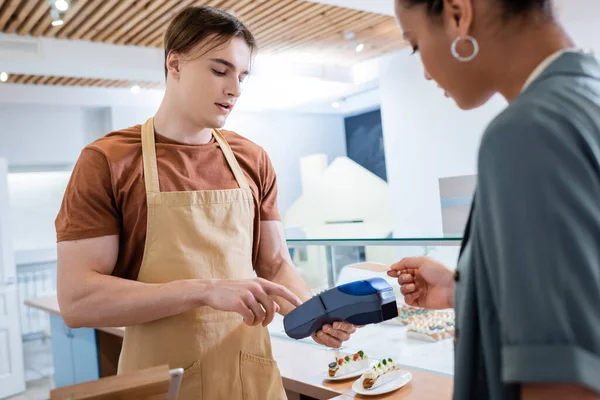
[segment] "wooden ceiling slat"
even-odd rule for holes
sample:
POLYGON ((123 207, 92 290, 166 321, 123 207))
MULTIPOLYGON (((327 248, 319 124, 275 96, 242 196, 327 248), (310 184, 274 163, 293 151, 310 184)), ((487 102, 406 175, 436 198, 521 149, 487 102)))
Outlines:
POLYGON ((48 83, 48 81, 52 78, 49 76, 43 76, 39 77, 41 78, 37 83, 37 84, 42 85, 44 85, 48 83))
POLYGON ((299 5, 295 1, 266 20, 257 23, 253 30, 254 35, 261 38, 267 32, 278 24, 285 24, 289 29, 290 25, 298 21, 304 21, 308 20, 308 17, 319 14, 324 10, 328 8, 328 6, 323 4, 310 3, 306 2, 299 5), (294 12, 290 14, 292 8, 294 12))
POLYGON ((2 8, 0 15, 0 31, 6 31, 6 25, 9 21, 13 15, 15 11, 21 2, 21 0, 9 0, 2 8))
POLYGON ((136 0, 121 0, 116 7, 113 7, 111 11, 106 14, 99 22, 94 25, 86 32, 81 36, 81 40, 89 40, 100 33, 107 28, 114 28, 113 22, 129 9, 133 6, 136 0))
POLYGON ((147 4, 144 9, 134 16, 124 26, 117 30, 104 40, 110 43, 118 43, 122 37, 127 36, 131 33, 132 30, 136 30, 138 24, 145 25, 144 21, 147 20, 152 13, 163 5, 163 1, 155 0, 147 4))
POLYGON ((67 23, 60 27, 58 31, 55 36, 60 39, 71 38, 71 36, 81 25, 85 24, 86 19, 96 11, 101 8, 104 2, 100 2, 91 0, 87 0, 81 7, 71 20, 67 23))
MULTIPOLYGON (((166 30, 166 25, 161 29, 160 29, 155 32, 150 34, 144 39, 140 43, 140 45, 155 47, 163 47, 163 37, 166 30)), ((209 1, 201 0, 197 0, 191 5, 196 6, 203 6, 218 7, 226 0, 215 0, 209 1)))
MULTIPOLYGON (((388 41, 393 37, 394 30, 398 29, 395 23, 388 23, 384 16, 379 16, 373 15, 351 24, 347 24, 347 31, 352 31, 355 35, 355 43, 362 43, 366 46, 375 41, 378 35, 385 34, 388 41)), ((314 37, 309 40, 314 44, 318 44, 322 47, 330 48, 336 46, 340 49, 340 41, 343 37, 343 32, 335 34, 329 33, 321 38, 314 37)), ((304 43, 308 43, 308 41, 296 41, 293 46, 298 46, 304 43)), ((351 42, 345 41, 343 48, 350 48, 351 42)), ((281 46, 272 50, 281 50, 281 46)))
POLYGON ((22 84, 27 79, 27 75, 19 75, 15 77, 14 83, 22 84))
POLYGON ((299 36, 293 38, 287 43, 283 43, 273 47, 272 51, 283 51, 288 50, 295 46, 314 41, 325 39, 333 34, 337 33, 340 38, 340 45, 344 45, 344 42, 349 43, 344 38, 344 32, 352 32, 365 26, 370 26, 377 23, 381 17, 377 15, 373 15, 363 16, 359 15, 338 23, 332 24, 328 27, 322 27, 318 30, 312 30, 299 36))
POLYGON ((57 85, 61 86, 65 84, 69 79, 68 77, 59 77, 59 78, 55 83, 55 85, 57 85))
POLYGON ((26 76, 25 79, 23 79, 22 83, 25 84, 29 84, 33 83, 33 82, 36 78, 36 76, 32 75, 28 75, 30 76, 26 76))
MULTIPOLYGON (((9 75, 8 79, 6 83, 17 83, 15 82, 17 77, 19 76, 14 74, 9 74, 9 75)), ((1 81, 0 83, 1 85, 1 81)))
POLYGON ((240 0, 228 0, 218 6, 222 10, 228 11, 232 11, 232 8, 236 6, 237 3, 240 3, 240 0))
MULTIPOLYGON (((54 37, 60 39, 76 39, 100 42, 162 48, 164 32, 169 22, 175 15, 188 6, 212 6, 232 13, 248 26, 258 40, 260 54, 277 54, 292 52, 313 57, 322 57, 328 62, 348 64, 387 53, 406 46, 393 17, 304 0, 71 0, 69 9, 62 17, 65 22, 63 26, 55 27, 51 26, 50 6, 48 0, 0 0, 0 32, 10 34, 54 37), (355 52, 351 43, 343 37, 345 32, 355 32, 355 41, 366 46, 360 54, 355 52)), ((98 83, 101 87, 104 83, 83 78, 67 83, 76 86, 98 83)), ((44 83, 66 82, 59 79, 54 81, 49 78, 44 83)), ((40 77, 30 82, 42 82, 40 77)))
POLYGON ((281 48, 286 48, 289 44, 294 43, 295 45, 308 42, 326 39, 333 36, 337 36, 337 40, 342 44, 347 42, 344 36, 345 32, 355 32, 363 27, 378 23, 382 16, 374 15, 363 15, 359 14, 343 19, 341 19, 318 31, 311 30, 309 35, 308 31, 294 38, 294 40, 287 43, 282 43, 277 46, 281 48))
POLYGON ((62 27, 53 27, 51 23, 52 23, 52 18, 50 14, 50 7, 46 11, 37 22, 32 31, 31 34, 34 37, 39 37, 44 32, 48 30, 54 28, 59 29, 62 27))
POLYGON ((53 37, 62 29, 67 25, 72 24, 72 20, 78 15, 79 11, 83 8, 87 1, 95 1, 93 0, 79 0, 71 3, 69 8, 65 14, 63 14, 61 18, 65 23, 61 26, 54 27, 50 22, 43 33, 43 36, 48 37, 53 37))
POLYGON ((345 9, 338 9, 330 6, 326 6, 319 10, 313 10, 302 18, 292 20, 291 18, 283 23, 277 23, 265 30, 259 30, 258 34, 261 38, 261 42, 263 46, 274 40, 281 41, 292 36, 294 34, 300 33, 302 31, 306 31, 325 20, 328 21, 332 18, 335 18, 346 15, 349 11, 345 9), (310 20, 311 24, 307 27, 306 20, 310 20))
POLYGON ((29 34, 33 28, 43 15, 47 15, 49 12, 49 5, 47 0, 38 0, 37 4, 33 10, 26 18, 23 24, 17 29, 17 34, 22 35, 29 34))
POLYGON ((281 3, 287 3, 284 1, 261 1, 256 4, 252 7, 246 10, 242 10, 238 11, 241 16, 241 21, 247 26, 249 21, 257 15, 263 14, 266 10, 272 9, 276 7, 281 3))
POLYGON ((256 12, 262 8, 266 7, 269 3, 266 1, 259 1, 247 0, 246 3, 241 6, 235 11, 240 17, 240 18, 250 13, 255 12, 256 12))
POLYGON ((329 29, 334 25, 334 21, 340 20, 346 20, 350 17, 361 17, 359 12, 342 9, 337 9, 333 8, 312 18, 310 27, 307 27, 303 21, 294 26, 289 28, 284 28, 280 25, 276 26, 269 32, 264 34, 265 39, 261 42, 261 46, 266 47, 271 47, 275 44, 279 43, 283 45, 287 43, 294 43, 302 38, 311 37, 322 31, 329 29), (282 38, 286 40, 281 41, 282 38))
POLYGON ((5 33, 12 34, 16 32, 18 27, 24 22, 34 6, 36 5, 36 0, 27 0, 29 1, 24 1, 18 9, 18 11, 9 22, 5 29, 5 33))
POLYGON ((115 8, 120 0, 106 0, 101 3, 101 7, 97 8, 94 12, 89 15, 87 19, 74 30, 69 34, 70 39, 81 39, 84 34, 99 20, 105 17, 110 10, 115 8))
POLYGON ((138 33, 136 36, 124 43, 138 45, 152 46, 155 47, 162 46, 162 42, 165 30, 169 22, 173 17, 187 6, 204 6, 217 7, 221 9, 226 9, 230 3, 234 5, 228 9, 235 12, 236 7, 240 7, 244 5, 246 1, 255 1, 253 0, 236 0, 232 2, 222 0, 202 1, 194 0, 184 3, 180 8, 179 6, 167 16, 166 14, 159 20, 155 21, 142 32, 138 33))
MULTIPOLYGON (((181 0, 176 3, 165 2, 156 9, 152 10, 152 12, 147 14, 145 18, 137 23, 114 42, 117 44, 133 44, 133 38, 138 37, 139 33, 145 30, 145 29, 154 25, 156 21, 160 21, 162 19, 168 20, 169 19, 164 17, 169 15, 169 10, 175 8, 179 9, 182 4, 181 0)), ((159 24, 155 25, 159 27, 159 24)))
POLYGON ((48 85, 55 85, 56 81, 60 78, 59 77, 51 76, 46 83, 48 85))
POLYGON ((313 6, 309 3, 299 3, 294 0, 281 0, 283 1, 269 2, 269 7, 263 9, 255 13, 244 16, 244 22, 254 34, 256 34, 257 28, 277 18, 291 9, 294 8, 296 13, 301 10, 313 6))
POLYGON ((132 37, 130 37, 127 41, 128 44, 136 45, 140 45, 148 36, 158 31, 162 33, 166 28, 170 20, 171 20, 181 11, 196 1, 197 0, 187 0, 185 1, 179 1, 176 7, 172 8, 161 16, 148 25, 132 37))
POLYGON ((129 29, 125 26, 131 26, 131 18, 135 15, 141 13, 148 3, 148 0, 138 0, 133 3, 133 5, 124 12, 119 18, 97 34, 91 38, 92 41, 103 42, 108 41, 107 38, 119 30, 124 29, 124 30, 129 29))

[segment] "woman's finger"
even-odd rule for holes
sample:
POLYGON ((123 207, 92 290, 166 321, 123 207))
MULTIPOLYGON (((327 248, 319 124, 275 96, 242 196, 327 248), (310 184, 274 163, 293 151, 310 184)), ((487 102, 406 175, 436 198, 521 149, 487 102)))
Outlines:
POLYGON ((414 284, 408 284, 406 285, 402 285, 400 289, 402 294, 406 296, 406 295, 414 293, 416 290, 416 285, 414 284))

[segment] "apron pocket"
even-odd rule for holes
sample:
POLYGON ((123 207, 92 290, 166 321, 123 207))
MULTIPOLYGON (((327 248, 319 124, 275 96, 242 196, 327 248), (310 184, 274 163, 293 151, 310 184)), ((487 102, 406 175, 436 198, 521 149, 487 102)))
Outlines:
POLYGON ((196 361, 192 366, 184 370, 182 382, 177 399, 180 400, 202 400, 202 378, 201 374, 202 370, 200 361, 196 361))
POLYGON ((240 360, 240 371, 242 387, 243 400, 278 400, 286 398, 281 379, 280 373, 275 360, 264 358, 241 351, 240 360))

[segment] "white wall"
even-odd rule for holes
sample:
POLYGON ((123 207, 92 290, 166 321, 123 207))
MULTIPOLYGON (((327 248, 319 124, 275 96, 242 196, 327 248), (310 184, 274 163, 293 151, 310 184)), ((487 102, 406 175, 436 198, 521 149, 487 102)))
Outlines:
MULTIPOLYGON (((156 111, 151 107, 110 107, 99 108, 44 105, 2 104, 0 108, 0 157, 8 158, 10 167, 19 173, 12 173, 9 178, 12 209, 11 218, 13 222, 15 248, 19 253, 53 248, 55 241, 54 222, 70 174, 68 170, 76 161, 83 147, 87 144, 113 130, 127 127, 143 122, 156 111), (47 171, 57 166, 68 171, 47 171)), ((325 152, 331 161, 338 156, 346 155, 343 117, 337 116, 302 114, 272 113, 251 114, 236 112, 228 122, 226 128, 237 132, 264 147, 270 155, 279 179, 280 208, 283 214, 301 194, 300 156, 325 152)))
POLYGON ((69 164, 74 162, 88 139, 97 135, 99 131, 103 129, 103 111, 99 109, 93 109, 71 106, 44 106, 12 105, 2 104, 0 108, 0 156, 7 159, 11 167, 19 166, 69 164))
POLYGON ((155 114, 158 107, 111 107, 110 110, 111 131, 127 128, 138 124, 142 124, 149 118, 155 114))
POLYGON ((300 158, 307 155, 323 153, 327 155, 329 162, 337 157, 346 155, 346 147, 344 121, 343 116, 283 113, 238 113, 234 112, 227 122, 225 128, 236 132, 262 146, 268 153, 278 177, 280 211, 283 215, 293 203, 301 194, 300 158))
MULTIPOLYGON (((345 131, 343 116, 337 115, 302 114, 278 112, 271 112, 251 113, 234 111, 228 120, 224 129, 231 130, 249 139, 265 148, 270 157, 278 177, 280 210, 283 214, 301 194, 300 160, 301 156, 323 153, 327 155, 330 163, 336 157, 346 155, 345 131)), ((154 114, 155 108, 130 108, 120 107, 111 109, 112 129, 119 129, 141 123, 154 114)))
MULTIPOLYGON (((411 57, 406 50, 381 58, 379 66, 381 104, 388 177, 392 190, 392 199, 395 206, 395 235, 400 236, 435 236, 443 233, 439 199, 438 178, 476 173, 476 159, 479 142, 485 126, 507 105, 500 95, 481 108, 467 112, 460 110, 451 99, 446 99, 435 83, 426 81, 423 76, 423 69, 419 57, 411 57)), ((557 0, 557 16, 578 46, 590 48, 600 55, 600 25, 596 23, 600 2, 585 0, 557 0)))
MULTIPOLYGON (((300 165, 301 156, 322 153, 326 154, 330 162, 336 157, 346 155, 345 131, 343 117, 338 115, 326 115, 283 113, 256 113, 234 112, 228 119, 225 129, 231 130, 249 139, 265 148, 270 157, 278 176, 279 192, 279 204, 280 210, 283 214, 301 194, 300 165)), ((111 110, 113 130, 134 125, 145 121, 148 117, 152 116, 155 110, 150 108, 113 108, 111 110)))
POLYGON ((452 100, 446 98, 436 84, 425 80, 421 63, 418 57, 410 57, 407 52, 400 52, 383 59, 380 65, 382 116, 388 178, 391 188, 395 213, 394 217, 395 235, 401 237, 438 237, 442 235, 442 224, 438 183, 440 177, 471 174, 475 173, 477 150, 484 128, 505 106, 504 100, 497 97, 485 106, 473 111, 466 112, 459 109, 452 100))

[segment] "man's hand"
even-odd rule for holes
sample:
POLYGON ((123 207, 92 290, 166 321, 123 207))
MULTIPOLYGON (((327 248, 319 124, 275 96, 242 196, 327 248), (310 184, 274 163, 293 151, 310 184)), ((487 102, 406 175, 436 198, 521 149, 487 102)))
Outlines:
POLYGON ((349 340, 352 334, 356 332, 357 327, 347 322, 334 322, 333 325, 324 325, 321 330, 312 335, 313 340, 317 343, 330 348, 340 348, 343 342, 349 340))
POLYGON ((272 298, 272 296, 277 296, 286 300, 295 306, 299 306, 302 302, 298 297, 285 287, 261 278, 241 280, 212 280, 206 290, 206 296, 202 304, 209 306, 214 309, 231 312, 236 312, 242 316, 244 321, 247 325, 254 326, 261 324, 265 326, 272 322, 275 313, 279 311, 279 307, 272 298))

